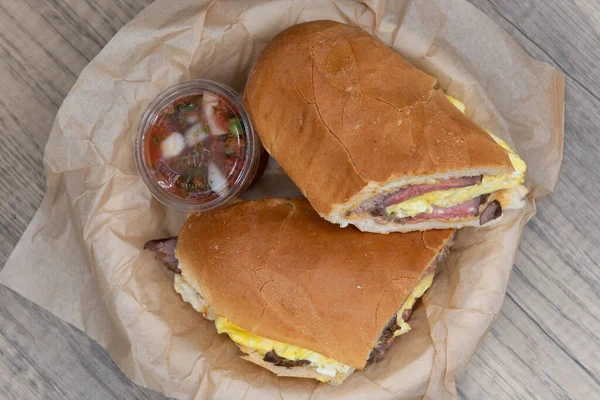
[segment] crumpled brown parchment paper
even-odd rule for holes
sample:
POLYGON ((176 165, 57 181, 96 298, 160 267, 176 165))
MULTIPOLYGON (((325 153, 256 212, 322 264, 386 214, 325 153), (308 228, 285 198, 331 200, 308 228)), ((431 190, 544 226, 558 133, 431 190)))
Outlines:
MULTIPOLYGON (((290 399, 392 399, 457 399, 454 377, 464 367, 500 309, 523 226, 534 213, 534 198, 550 193, 558 178, 563 144, 563 76, 552 67, 529 57, 509 36, 469 3, 458 0, 370 1, 358 2, 337 0, 307 1, 281 0, 232 1, 164 0, 151 5, 120 31, 82 73, 60 109, 48 141, 44 160, 48 187, 43 203, 0 275, 1 282, 79 328, 105 347, 122 370, 135 382, 180 399, 262 399, 272 397, 290 399), (384 361, 355 374, 342 386, 334 387, 307 380, 280 378, 238 358, 238 349, 172 291, 172 276, 140 248, 146 240, 177 233, 185 215, 167 210, 153 199, 136 172, 132 147, 137 125, 146 106, 160 91, 177 82, 193 78, 206 78, 224 82, 241 91, 250 68, 270 38, 290 25, 314 19, 331 19, 357 25, 372 33, 423 70, 437 77, 446 92, 466 102, 468 115, 509 142, 528 163, 527 185, 532 191, 526 211, 507 213, 504 223, 495 228, 460 230, 457 244, 429 294, 412 318, 413 330, 394 344, 384 361)), ((291 196, 300 193, 273 162, 259 185, 249 192, 246 197, 291 196)))

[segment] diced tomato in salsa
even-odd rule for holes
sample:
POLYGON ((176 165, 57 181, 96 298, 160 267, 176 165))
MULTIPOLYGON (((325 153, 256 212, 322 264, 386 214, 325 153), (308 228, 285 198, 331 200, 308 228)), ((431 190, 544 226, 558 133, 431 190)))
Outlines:
POLYGON ((200 203, 206 203, 217 198, 233 185, 243 168, 248 149, 247 136, 238 112, 230 101, 222 97, 204 93, 179 98, 159 113, 148 131, 144 143, 146 160, 160 186, 174 195, 200 203))

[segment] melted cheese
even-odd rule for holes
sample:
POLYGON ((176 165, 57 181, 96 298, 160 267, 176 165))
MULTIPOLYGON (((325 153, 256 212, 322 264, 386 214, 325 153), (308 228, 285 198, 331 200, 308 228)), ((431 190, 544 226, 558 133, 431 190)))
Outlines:
POLYGON ((408 332, 411 328, 409 324, 403 320, 402 315, 406 310, 412 309, 417 299, 423 296, 426 291, 431 287, 435 273, 431 272, 425 276, 413 290, 401 308, 397 313, 397 318, 398 329, 394 332, 394 336, 399 336, 408 332))
POLYGON ((316 368, 316 372, 331 378, 335 377, 337 373, 344 374, 348 373, 351 367, 312 351, 296 346, 268 339, 244 330, 230 322, 227 318, 222 317, 218 317, 215 322, 216 327, 219 334, 226 333, 233 341, 239 345, 257 351, 261 356, 265 356, 268 352, 273 351, 279 356, 292 361, 301 360, 307 360, 311 362, 311 366, 316 368))
MULTIPOLYGON (((465 202, 482 195, 504 190, 518 188, 521 193, 523 191, 520 187, 524 180, 526 169, 526 163, 510 148, 506 142, 499 138, 491 132, 487 131, 490 136, 504 149, 507 151, 512 164, 515 170, 513 173, 504 175, 490 175, 484 176, 481 183, 473 186, 436 191, 423 194, 386 208, 387 213, 397 218, 412 217, 422 213, 431 213, 433 210, 433 206, 442 207, 451 207, 465 202)), ((448 95, 448 99, 462 112, 465 113, 465 107, 463 103, 448 95)), ((507 195, 506 199, 511 198, 507 195)))

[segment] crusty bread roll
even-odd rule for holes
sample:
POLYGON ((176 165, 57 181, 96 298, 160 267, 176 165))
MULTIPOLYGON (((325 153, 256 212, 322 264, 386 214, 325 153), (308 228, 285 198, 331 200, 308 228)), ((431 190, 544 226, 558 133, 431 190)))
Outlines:
MULTIPOLYGON (((390 221, 372 217, 368 212, 355 213, 356 208, 377 194, 392 192, 401 188, 449 179, 485 175, 508 175, 516 173, 508 151, 498 144, 489 134, 461 112, 436 85, 436 80, 408 63, 398 54, 359 28, 331 21, 315 21, 292 26, 276 36, 264 50, 249 76, 244 101, 265 147, 276 159, 321 216, 330 221, 345 226, 350 223, 365 231, 381 233, 479 225, 479 213, 455 219, 436 219, 419 222, 390 221)), ((482 198, 482 206, 492 200, 482 198)))
MULTIPOLYGON (((188 216, 177 240, 176 255, 181 276, 198 294, 202 304, 189 299, 193 296, 182 289, 177 290, 197 309, 212 319, 224 317, 240 328, 265 338, 307 349, 356 369, 363 369, 383 330, 439 255, 446 250, 454 230, 441 230, 391 235, 364 234, 354 228, 343 229, 320 218, 305 199, 265 199, 234 204, 225 210, 188 216)), ((267 363, 256 353, 240 345, 247 359, 280 375, 323 378, 308 366, 286 368, 267 363)), ((329 383, 340 383, 352 370, 331 379, 329 383)))

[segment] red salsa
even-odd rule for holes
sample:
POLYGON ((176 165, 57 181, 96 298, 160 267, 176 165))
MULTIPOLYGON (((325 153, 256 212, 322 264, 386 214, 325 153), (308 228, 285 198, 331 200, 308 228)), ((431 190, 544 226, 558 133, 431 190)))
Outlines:
POLYGON ((179 98, 155 114, 145 137, 144 150, 147 165, 161 188, 178 197, 194 203, 206 203, 226 195, 238 178, 245 164, 249 150, 247 134, 239 112, 232 103, 222 96, 205 92, 179 98))

